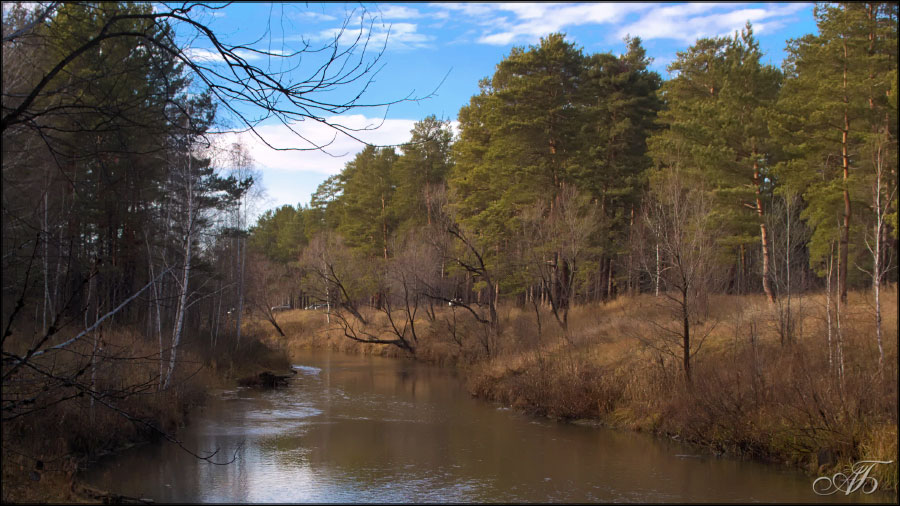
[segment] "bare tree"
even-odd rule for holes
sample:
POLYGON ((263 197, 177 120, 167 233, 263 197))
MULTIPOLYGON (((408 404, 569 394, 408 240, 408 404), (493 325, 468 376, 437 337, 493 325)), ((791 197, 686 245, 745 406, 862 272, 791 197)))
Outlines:
POLYGON ((440 260, 438 252, 427 244, 422 235, 427 234, 429 226, 407 235, 406 239, 392 248, 395 254, 388 263, 385 273, 384 287, 385 303, 380 308, 389 324, 387 332, 396 336, 399 346, 413 354, 418 345, 419 337, 416 330, 417 317, 424 304, 435 299, 428 297, 429 288, 439 285, 441 277, 439 270, 440 260))
MULTIPOLYGON (((677 169, 673 168, 656 174, 649 197, 644 202, 644 218, 652 236, 658 238, 661 293, 669 303, 679 324, 677 329, 659 324, 655 325, 663 334, 662 347, 646 339, 645 342, 669 354, 676 355, 669 345, 680 341, 680 355, 686 382, 691 383, 691 358, 699 352, 711 329, 699 337, 692 333, 692 324, 701 320, 705 299, 713 281, 716 277, 714 259, 717 228, 714 218, 710 215, 711 207, 708 193, 701 188, 686 182, 687 174, 677 169)), ((656 272, 655 264, 644 261, 646 272, 656 272)))
MULTIPOLYGON (((163 389, 168 387, 175 369, 178 349, 180 344, 190 295, 190 280, 195 244, 201 228, 204 196, 211 190, 203 180, 202 169, 195 158, 194 140, 195 133, 186 129, 183 141, 186 145, 175 151, 173 165, 175 176, 171 180, 173 184, 171 189, 178 211, 176 215, 177 228, 181 234, 183 258, 180 279, 176 277, 178 295, 169 361, 163 385, 163 389)), ((188 118, 192 116, 189 111, 188 118)))
POLYGON ((342 321, 347 321, 346 313, 364 326, 369 323, 362 311, 362 304, 371 293, 375 293, 377 289, 376 275, 372 275, 371 265, 367 265, 353 254, 339 235, 326 231, 311 238, 309 244, 301 253, 300 264, 306 273, 307 283, 312 297, 319 302, 327 305, 329 318, 334 315, 342 321))
POLYGON ((281 336, 286 335, 278 323, 276 317, 279 307, 283 302, 287 284, 292 283, 294 278, 287 267, 271 261, 260 255, 250 255, 249 262, 247 291, 248 303, 254 312, 270 323, 281 336))
POLYGON ((808 264, 808 257, 805 253, 805 247, 810 238, 811 233, 809 228, 801 218, 802 204, 800 196, 786 189, 774 196, 771 212, 765 214, 771 237, 770 255, 772 259, 771 272, 776 291, 780 294, 774 307, 776 314, 776 330, 780 337, 782 345, 790 345, 801 332, 796 326, 803 318, 803 299, 801 295, 804 288, 801 284, 808 264))
POLYGON ((874 294, 876 338, 879 354, 879 374, 884 375, 884 354, 881 297, 881 285, 886 273, 892 268, 892 257, 885 243, 887 228, 886 220, 894 203, 897 192, 897 179, 889 175, 888 161, 892 157, 896 162, 896 142, 892 142, 887 123, 881 131, 873 135, 870 144, 873 172, 871 185, 872 207, 874 218, 871 235, 867 230, 865 240, 866 246, 872 258, 872 266, 870 270, 857 266, 871 277, 874 294))
POLYGON ((487 250, 470 238, 470 233, 456 221, 452 209, 449 205, 446 189, 442 184, 432 188, 429 205, 432 209, 432 223, 423 229, 423 240, 427 242, 430 252, 425 253, 439 270, 418 279, 424 296, 431 302, 436 301, 451 308, 450 319, 444 318, 444 322, 454 340, 461 345, 458 324, 457 309, 468 315, 480 329, 479 338, 481 347, 486 356, 491 356, 500 332, 500 322, 497 307, 499 296, 499 289, 494 268, 489 266, 486 259, 487 250), (486 295, 486 302, 481 302, 479 296, 472 300, 471 290, 477 287, 478 292, 486 295))
POLYGON ((253 183, 261 179, 259 172, 253 169, 254 162, 244 145, 238 142, 228 147, 226 154, 229 177, 242 186, 240 195, 232 204, 228 210, 227 227, 235 253, 234 258, 236 285, 236 302, 235 306, 236 318, 236 348, 240 347, 245 296, 245 275, 247 252, 248 219, 251 209, 262 196, 262 186, 253 183))

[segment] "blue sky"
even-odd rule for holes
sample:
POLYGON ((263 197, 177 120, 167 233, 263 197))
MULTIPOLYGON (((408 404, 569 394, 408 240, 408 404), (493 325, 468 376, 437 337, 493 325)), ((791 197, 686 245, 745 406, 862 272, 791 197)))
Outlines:
MULTIPOLYGON (((374 104, 410 96, 425 96, 437 89, 432 97, 421 101, 400 103, 388 108, 359 109, 338 121, 355 128, 380 125, 379 129, 361 134, 366 141, 381 144, 398 144, 408 140, 412 123, 432 114, 455 122, 459 110, 478 89, 478 81, 493 74, 494 68, 514 47, 539 43, 539 38, 553 32, 562 32, 586 53, 604 52, 623 53, 625 35, 640 36, 656 71, 667 78, 666 66, 699 37, 729 35, 751 20, 767 62, 781 65, 786 40, 815 32, 812 3, 725 3, 297 3, 281 4, 237 3, 208 14, 207 20, 219 36, 231 43, 258 41, 253 47, 277 51, 297 50, 304 39, 313 46, 331 43, 344 20, 350 21, 340 41, 358 36, 362 20, 374 47, 379 48, 387 40, 379 73, 363 98, 374 104)), ((271 150, 248 134, 240 135, 261 170, 268 199, 259 205, 259 211, 285 204, 308 203, 310 195, 327 176, 335 174, 364 146, 339 134, 326 153, 271 150)), ((283 148, 298 144, 298 139, 283 125, 270 122, 258 129, 270 143, 283 148)), ((329 142, 334 133, 307 122, 295 126, 301 133, 321 142, 329 142)), ((198 39, 192 49, 201 58, 207 50, 198 39)), ((251 61, 264 68, 266 62, 251 61)))

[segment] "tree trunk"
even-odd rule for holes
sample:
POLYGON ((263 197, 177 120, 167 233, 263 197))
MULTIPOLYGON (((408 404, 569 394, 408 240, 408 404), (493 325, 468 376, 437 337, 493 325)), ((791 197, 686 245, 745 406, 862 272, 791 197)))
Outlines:
POLYGON ((660 274, 660 261, 659 244, 657 241, 656 248, 656 259, 655 282, 655 296, 659 296, 660 274))
POLYGON ((269 322, 273 325, 281 337, 286 337, 284 332, 281 327, 277 324, 274 314, 270 314, 270 318, 268 318, 269 322))
MULTIPOLYGON (((628 271, 628 283, 627 290, 629 295, 633 297, 637 292, 636 288, 634 260, 634 252, 635 248, 631 247, 628 254, 628 263, 627 267, 628 271)), ((632 203, 630 212, 629 235, 629 244, 634 245, 634 233, 635 211, 634 206, 632 203)))
POLYGON ((163 388, 167 388, 170 384, 176 363, 177 351, 181 339, 187 305, 190 273, 192 258, 192 246, 194 235, 194 183, 192 170, 192 153, 188 150, 188 162, 186 188, 186 197, 188 212, 186 227, 187 235, 185 239, 185 252, 181 285, 181 291, 176 312, 176 320, 174 325, 169 364, 163 388))
POLYGON ((837 339, 836 346, 838 365, 838 376, 840 383, 841 398, 843 403, 844 397, 844 366, 843 343, 843 336, 841 320, 842 312, 842 301, 840 297, 836 297, 836 304, 835 318, 836 326, 836 335, 837 339))
MULTIPOLYGON (((42 228, 40 236, 43 243, 43 274, 44 293, 42 327, 42 334, 46 336, 48 325, 47 326, 48 312, 52 313, 52 309, 49 307, 50 303, 49 287, 48 283, 49 281, 48 258, 49 254, 48 241, 49 234, 48 229, 48 191, 44 191, 43 206, 44 210, 42 228)), ((49 182, 46 184, 49 186, 49 182)))
MULTIPOLYGON (((884 368, 884 352, 882 330, 882 316, 881 309, 879 263, 878 256, 876 253, 875 258, 874 274, 873 276, 875 307, 876 335, 879 353, 879 374, 883 376, 884 368)), ((876 237, 876 252, 879 247, 879 239, 876 237)))
POLYGON ((850 126, 849 113, 849 99, 847 93, 847 66, 848 50, 846 40, 843 45, 844 60, 843 65, 843 86, 844 94, 843 98, 844 106, 841 147, 843 176, 843 198, 844 202, 843 221, 840 232, 838 275, 839 298, 842 303, 847 301, 847 276, 849 233, 851 214, 851 205, 848 186, 849 172, 849 150, 848 146, 850 126))
POLYGON ((244 296, 244 277, 246 249, 245 241, 241 238, 238 242, 238 249, 240 260, 238 292, 238 302, 236 324, 236 342, 235 349, 238 349, 240 343, 242 327, 242 320, 244 296))
MULTIPOLYGON (((882 260, 882 234, 884 226, 884 216, 887 210, 882 204, 882 181, 883 169, 882 148, 878 146, 875 163, 876 167, 876 178, 873 198, 875 211, 874 249, 872 253, 873 259, 873 267, 872 271, 875 309, 876 336, 879 353, 879 375, 883 375, 884 369, 884 355, 880 291, 883 265, 882 260)), ((887 133, 887 125, 885 125, 885 133, 887 133)))
POLYGON ((383 243, 383 249, 384 259, 386 260, 388 259, 387 246, 387 237, 386 214, 385 210, 386 208, 384 193, 381 194, 382 216, 382 221, 383 243))
POLYGON ((550 285, 551 289, 550 296, 552 301, 555 301, 557 308, 560 304, 560 280, 559 269, 560 257, 559 252, 553 252, 552 269, 550 275, 550 285))
POLYGON ((832 280, 834 252, 834 246, 832 241, 829 257, 828 268, 826 282, 826 321, 827 329, 826 333, 828 352, 829 371, 833 371, 833 364, 834 360, 833 356, 832 335, 832 280))
MULTIPOLYGON (((489 291, 489 307, 490 321, 491 337, 493 337, 495 344, 499 335, 499 321, 497 309, 497 300, 499 297, 499 282, 492 287, 490 287, 490 282, 488 287, 489 291)), ((487 350, 489 358, 491 355, 491 350, 490 348, 487 350)))
MULTIPOLYGON (((102 326, 94 330, 94 342, 91 357, 91 375, 90 386, 92 390, 96 391, 96 376, 98 359, 97 358, 98 353, 102 350, 102 326)), ((95 397, 91 395, 90 404, 90 418, 92 425, 95 421, 95 397)), ((100 317, 100 302, 98 301, 94 320, 95 324, 100 317)), ((99 298, 99 293, 97 295, 99 298)))
POLYGON ((793 195, 785 198, 786 220, 785 261, 785 266, 786 284, 785 288, 787 296, 786 303, 786 315, 789 327, 788 335, 791 337, 791 341, 793 341, 793 322, 791 310, 792 289, 791 274, 791 252, 792 248, 791 233, 791 222, 793 195), (787 198, 791 199, 791 203, 789 206, 787 198))
POLYGON ((770 303, 774 304, 776 300, 775 294, 770 284, 771 275, 770 272, 770 253, 767 235, 767 229, 764 218, 764 214, 761 197, 761 183, 759 171, 759 165, 754 151, 753 175, 755 187, 756 205, 756 209, 757 215, 760 221, 760 235, 763 259, 763 264, 762 283, 764 291, 770 303))
POLYGON ((613 260, 611 257, 608 261, 608 276, 607 280, 608 284, 607 289, 608 298, 611 300, 613 298, 614 280, 613 260))
POLYGON ((211 346, 213 350, 216 348, 219 329, 219 324, 221 319, 222 295, 222 282, 220 279, 219 284, 217 302, 214 318, 214 324, 212 332, 212 339, 211 346))
POLYGON ((683 366, 685 375, 686 383, 690 386, 692 383, 690 359, 690 327, 687 294, 687 290, 683 289, 682 292, 682 310, 683 336, 683 366))

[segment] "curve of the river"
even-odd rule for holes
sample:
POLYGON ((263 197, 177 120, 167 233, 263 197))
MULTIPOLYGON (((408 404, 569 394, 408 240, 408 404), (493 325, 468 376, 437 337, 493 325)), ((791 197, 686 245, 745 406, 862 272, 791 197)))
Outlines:
POLYGON ((81 478, 97 487, 127 496, 151 498, 158 502, 718 502, 880 502, 890 500, 885 493, 819 496, 812 491, 812 478, 795 471, 759 463, 711 456, 683 444, 645 435, 538 419, 470 398, 453 371, 400 360, 311 351, 295 357, 297 375, 286 388, 270 391, 243 389, 225 392, 209 402, 179 434, 186 446, 199 451, 219 449, 219 456, 238 455, 234 463, 220 466, 198 460, 169 443, 150 444, 101 460, 81 478))

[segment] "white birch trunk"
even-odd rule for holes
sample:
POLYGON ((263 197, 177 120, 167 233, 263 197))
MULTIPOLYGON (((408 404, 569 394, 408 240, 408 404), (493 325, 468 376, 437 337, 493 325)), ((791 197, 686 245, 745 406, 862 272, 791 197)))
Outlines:
POLYGON ((833 371, 832 320, 831 307, 832 309, 832 288, 831 283, 833 267, 833 243, 832 245, 832 249, 830 254, 826 282, 826 316, 828 356, 829 371, 833 371))
POLYGON ((163 388, 167 388, 170 384, 176 363, 177 351, 182 335, 187 303, 192 256, 192 245, 194 237, 194 177, 192 173, 192 154, 189 147, 187 155, 188 159, 187 163, 186 194, 188 213, 186 225, 185 252, 182 279, 180 285, 181 291, 176 311, 176 320, 174 325, 169 364, 163 388))
POLYGON ((876 178, 874 192, 874 205, 876 217, 874 230, 875 234, 873 256, 873 267, 872 274, 875 305, 876 336, 879 353, 879 376, 883 375, 884 369, 884 355, 880 288, 884 267, 882 263, 882 233, 884 229, 884 218, 893 195, 888 195, 887 203, 882 204, 882 179, 884 171, 882 152, 880 148, 876 153, 876 178))
POLYGON ((655 296, 659 296, 659 291, 660 269, 660 260, 659 245, 657 242, 656 247, 656 265, 655 288, 655 296))

